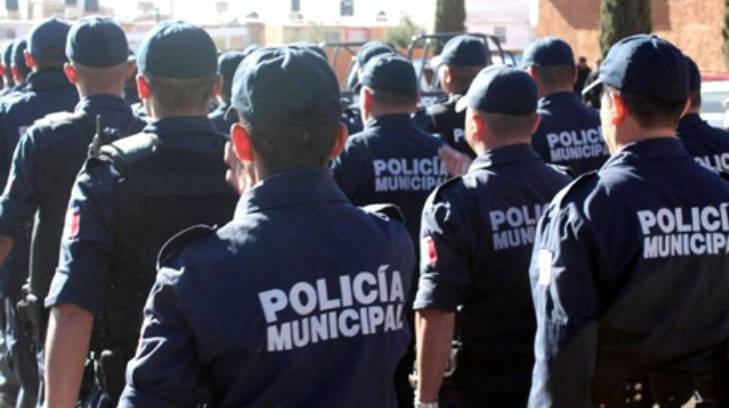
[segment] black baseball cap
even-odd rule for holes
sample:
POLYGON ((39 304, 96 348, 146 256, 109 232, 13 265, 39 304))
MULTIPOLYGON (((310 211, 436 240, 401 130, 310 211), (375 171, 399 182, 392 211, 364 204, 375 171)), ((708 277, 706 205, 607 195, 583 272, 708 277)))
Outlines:
POLYGON ((12 66, 18 67, 21 71, 28 72, 29 70, 28 66, 26 65, 24 53, 27 49, 28 44, 26 39, 17 39, 14 43, 12 49, 12 66))
POLYGON ((638 34, 623 39, 612 46, 600 67, 598 79, 584 89, 583 93, 588 92, 597 85, 602 84, 620 91, 655 98, 676 101, 686 100, 689 92, 689 69, 687 61, 683 53, 669 42, 654 35, 638 34))
POLYGON ((246 56, 245 52, 239 51, 228 51, 221 54, 218 59, 218 70, 226 84, 232 84, 232 81, 239 64, 246 56))
POLYGON ((701 76, 700 71, 697 65, 690 57, 686 56, 686 61, 688 65, 689 81, 689 91, 701 91, 701 76))
POLYGON ((34 27, 31 32, 28 38, 28 49, 35 61, 40 63, 47 62, 66 62, 65 48, 67 36, 71 26, 67 23, 55 18, 45 20, 34 27))
POLYGON ((448 41, 444 47, 440 55, 442 63, 447 65, 462 66, 485 66, 488 62, 488 50, 486 45, 482 39, 478 37, 470 35, 459 35, 448 41))
POLYGON ((456 106, 456 111, 461 112, 470 107, 484 113, 493 113, 520 116, 533 114, 537 111, 538 96, 537 85, 525 71, 506 66, 491 66, 481 71, 474 80, 466 95, 459 100, 456 106))
POLYGON ((361 47, 357 53, 355 58, 359 67, 363 67, 373 58, 378 55, 394 53, 394 50, 387 44, 383 42, 376 41, 372 41, 365 44, 361 47))
POLYGON ((311 42, 300 42, 287 45, 291 48, 302 50, 307 50, 313 52, 322 58, 326 60, 328 59, 326 52, 323 48, 316 44, 311 42))
POLYGON ((2 62, 8 69, 12 66, 13 58, 13 54, 14 42, 11 41, 6 44, 3 49, 2 54, 2 62))
POLYGON ((137 64, 140 72, 170 78, 185 79, 209 77, 217 74, 217 50, 214 42, 206 31, 198 27, 179 21, 169 21, 158 24, 146 35, 137 53, 137 64))
POLYGON ((417 81, 415 71, 413 65, 406 59, 396 54, 382 54, 371 59, 364 67, 360 79, 360 84, 372 89, 401 95, 413 96, 417 96, 417 81))
POLYGON ((326 61, 313 51, 282 46, 280 47, 264 47, 254 52, 243 60, 235 73, 232 96, 232 107, 243 117, 256 123, 269 123, 295 125, 314 123, 325 125, 337 123, 341 112, 338 81, 334 73, 326 61))
POLYGON ((568 43, 557 37, 551 36, 538 39, 525 48, 522 59, 522 67, 527 68, 533 66, 571 66, 575 65, 574 57, 572 49, 568 43))
POLYGON ((129 60, 129 48, 126 36, 122 28, 111 19, 94 16, 92 17, 85 17, 73 24, 69 32, 66 44, 66 55, 69 60, 82 65, 97 68, 106 68, 119 65, 129 60))

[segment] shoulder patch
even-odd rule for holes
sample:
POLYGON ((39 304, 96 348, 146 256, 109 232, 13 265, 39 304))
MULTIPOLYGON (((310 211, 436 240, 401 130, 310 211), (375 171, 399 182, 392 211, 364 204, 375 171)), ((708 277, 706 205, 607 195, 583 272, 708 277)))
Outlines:
POLYGON ((363 210, 368 213, 382 216, 383 215, 389 218, 397 220, 404 223, 405 221, 405 217, 401 210, 397 205, 393 204, 373 204, 362 207, 363 210))
POLYGON ((162 247, 157 258, 157 267, 159 268, 161 265, 172 257, 178 254, 189 244, 215 232, 216 228, 206 225, 200 224, 188 228, 178 233, 168 240, 162 247))
POLYGON ((562 206, 562 202, 572 193, 578 189, 584 186, 589 182, 593 181, 598 178, 598 171, 592 171, 584 173, 576 178, 569 184, 559 192, 555 196, 552 201, 557 204, 560 208, 562 206))
POLYGON ((145 159, 154 155, 159 144, 159 140, 156 135, 149 133, 140 133, 135 135, 120 139, 110 144, 106 144, 100 148, 99 156, 109 160, 114 164, 122 168, 145 159))

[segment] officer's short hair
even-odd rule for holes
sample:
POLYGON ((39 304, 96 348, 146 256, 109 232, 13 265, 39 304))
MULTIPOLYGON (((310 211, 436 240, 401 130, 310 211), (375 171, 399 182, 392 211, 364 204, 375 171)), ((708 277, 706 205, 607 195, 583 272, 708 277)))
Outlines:
POLYGON ((549 66, 534 66, 538 74, 540 80, 546 87, 550 88, 566 86, 572 86, 575 79, 574 66, 568 65, 551 65, 549 66))
POLYGON ((249 133, 253 147, 269 172, 296 167, 326 164, 335 141, 338 130, 338 122, 326 123, 307 123, 299 125, 282 124, 278 123, 257 122, 254 118, 247 118, 239 115, 240 121, 249 133))
POLYGON ((455 92, 464 92, 469 88, 473 80, 484 67, 485 66, 469 66, 447 65, 451 72, 452 80, 451 90, 455 92))
POLYGON ((372 95, 374 101, 383 106, 390 108, 412 107, 412 105, 417 105, 418 99, 417 94, 413 95, 403 94, 378 90, 375 90, 368 88, 372 95))
POLYGON ((164 107, 168 109, 183 110, 188 110, 201 109, 207 107, 210 101, 213 87, 216 79, 216 75, 199 78, 173 78, 163 77, 147 73, 144 73, 144 77, 148 80, 151 92, 156 100, 164 107))
POLYGON ((101 68, 91 67, 73 62, 71 63, 78 74, 78 76, 88 84, 101 86, 105 85, 110 81, 117 81, 121 79, 125 81, 129 78, 123 77, 122 76, 127 74, 128 64, 129 63, 125 62, 116 66, 101 68))
POLYGON ((530 135, 533 130, 535 122, 538 118, 538 114, 522 115, 512 115, 497 113, 489 113, 479 112, 485 121, 487 127, 492 133, 505 139, 530 135))
MULTIPOLYGON (((669 126, 673 127, 677 126, 686 105, 686 100, 673 100, 662 98, 655 98, 633 93, 620 92, 620 94, 631 116, 635 119, 639 126, 646 128, 669 126)), ((605 86, 603 92, 619 92, 609 87, 605 86)))

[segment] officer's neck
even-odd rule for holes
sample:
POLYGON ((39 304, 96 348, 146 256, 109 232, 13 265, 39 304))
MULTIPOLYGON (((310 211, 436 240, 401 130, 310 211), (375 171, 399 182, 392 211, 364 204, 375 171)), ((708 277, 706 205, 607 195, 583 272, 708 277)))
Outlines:
POLYGON ((616 129, 614 141, 612 144, 608 139, 607 142, 612 154, 620 150, 627 145, 651 139, 660 138, 676 138, 676 129, 670 126, 666 127, 656 127, 648 128, 636 126, 629 129, 621 128, 616 129))
POLYGON ((567 92, 574 92, 574 88, 570 85, 547 87, 541 84, 538 88, 538 96, 540 99, 555 94, 567 92))
POLYGON ((192 116, 197 117, 201 116, 206 117, 208 113, 207 107, 198 107, 200 108, 193 107, 182 109, 171 107, 166 107, 149 99, 145 104, 151 117, 155 119, 161 119, 173 117, 187 117, 192 116))
POLYGON ((479 156, 489 151, 492 151, 499 148, 516 145, 530 144, 531 140, 531 135, 527 135, 521 136, 499 137, 498 136, 492 137, 484 137, 481 139, 469 144, 473 151, 479 156))

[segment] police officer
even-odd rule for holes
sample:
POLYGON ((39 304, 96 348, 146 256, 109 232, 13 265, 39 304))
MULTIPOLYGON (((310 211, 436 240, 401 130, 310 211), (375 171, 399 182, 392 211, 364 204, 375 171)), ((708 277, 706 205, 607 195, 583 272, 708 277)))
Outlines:
POLYGON ((243 51, 228 51, 220 55, 218 59, 218 70, 223 79, 223 86, 218 97, 219 106, 209 116, 215 126, 219 131, 227 134, 232 126, 237 120, 235 113, 231 111, 231 98, 233 79, 237 68, 241 61, 248 55, 261 47, 252 43, 243 51))
MULTIPOLYGON (((343 152, 332 164, 335 180, 348 197, 357 205, 367 205, 375 203, 388 202, 398 205, 404 213, 406 226, 413 240, 416 241, 420 225, 420 214, 428 194, 438 185, 447 179, 448 175, 438 155, 438 149, 443 145, 442 141, 418 128, 409 115, 416 110, 418 97, 415 72, 410 62, 395 54, 383 54, 372 59, 365 65, 361 76, 360 107, 365 130, 350 137, 343 152)), ((411 350, 403 360, 396 377, 400 407, 412 405, 412 391, 406 378, 411 369, 414 356, 411 350)))
POLYGON ((347 88, 355 93, 354 99, 342 109, 341 120, 347 126, 349 134, 352 135, 361 132, 364 128, 358 97, 361 87, 360 80, 363 69, 370 60, 378 55, 389 54, 394 52, 392 48, 385 43, 377 41, 373 41, 365 44, 361 47, 355 56, 355 64, 350 73, 347 88))
POLYGON ((689 69, 689 92, 690 106, 687 112, 681 119, 678 125, 677 135, 690 155, 700 164, 721 173, 725 178, 729 179, 729 132, 709 125, 699 115, 702 103, 701 96, 701 76, 698 67, 694 61, 687 57, 687 61, 689 69))
POLYGON ((437 134, 451 147, 474 158, 475 154, 465 139, 464 123, 465 119, 465 112, 456 112, 455 107, 457 103, 468 90, 474 78, 488 64, 488 49, 482 39, 469 35, 461 35, 455 37, 447 42, 440 55, 442 65, 438 70, 441 88, 448 96, 448 100, 431 106, 427 111, 428 120, 426 128, 428 132, 437 134))
POLYGON ((682 407, 697 390, 705 404, 716 404, 716 395, 729 389, 727 351, 719 347, 729 336, 729 184, 694 161, 675 136, 677 124, 688 103, 688 68, 683 54, 670 43, 651 35, 635 35, 621 40, 611 48, 600 70, 599 80, 604 86, 601 108, 603 135, 613 155, 598 172, 585 174, 556 195, 539 223, 530 270, 531 285, 537 319, 533 381, 530 399, 530 407, 629 407, 682 407), (724 385, 716 382, 723 369, 724 385))
POLYGON ((138 338, 144 300, 154 280, 155 255, 167 239, 184 228, 201 223, 215 224, 230 218, 235 204, 235 194, 225 181, 225 166, 222 161, 225 136, 217 132, 206 115, 209 101, 220 89, 221 80, 217 72, 217 54, 213 39, 202 29, 180 22, 166 22, 158 25, 145 36, 137 57, 139 73, 137 79, 140 96, 154 119, 141 133, 121 139, 101 148, 100 153, 86 162, 75 182, 71 194, 61 246, 59 263, 45 303, 51 310, 45 353, 46 401, 63 406, 73 406, 78 397, 84 363, 91 339, 92 360, 103 383, 99 384, 114 402, 121 392, 125 364, 132 356, 138 338))
POLYGON ((12 65, 12 50, 14 45, 14 41, 10 41, 2 48, 2 62, 3 68, 2 72, 3 78, 3 87, 0 91, 0 97, 4 96, 8 94, 14 90, 14 84, 11 67, 12 65))
POLYGON ((354 207, 331 178, 326 162, 341 151, 347 136, 345 126, 339 123, 339 95, 337 79, 326 62, 309 50, 274 47, 260 49, 244 60, 235 77, 233 105, 242 121, 231 130, 232 141, 244 168, 241 183, 248 187, 231 222, 216 232, 208 228, 191 229, 172 240, 162 252, 159 275, 148 301, 140 348, 129 366, 128 382, 120 407, 193 406, 206 402, 222 406, 395 407, 395 396, 391 379, 400 356, 405 352, 409 337, 403 310, 410 272, 414 265, 412 244, 395 208, 388 216, 354 207))
POLYGON ((16 85, 15 90, 16 92, 25 90, 26 80, 28 75, 31 71, 25 60, 25 54, 27 50, 27 39, 17 39, 13 46, 13 56, 11 69, 14 81, 16 85))
POLYGON ((577 74, 572 49, 567 43, 557 37, 547 37, 538 40, 528 46, 524 53, 522 64, 537 84, 540 98, 538 112, 542 119, 540 126, 533 136, 532 146, 546 162, 567 166, 577 175, 597 169, 602 165, 609 155, 607 147, 602 139, 600 128, 600 119, 597 111, 582 104, 573 89, 577 74))
MULTIPOLYGON (((97 149, 102 143, 112 142, 114 138, 139 132, 145 124, 133 116, 130 108, 121 97, 125 81, 134 71, 133 62, 128 61, 126 36, 121 28, 111 20, 95 17, 87 17, 74 24, 69 33, 66 46, 66 54, 70 62, 65 67, 66 74, 75 85, 82 99, 73 113, 64 112, 50 115, 36 122, 22 137, 17 148, 8 184, 0 201, 0 254, 9 252, 4 246, 11 245, 15 238, 38 212, 32 238, 32 248, 29 296, 26 305, 32 323, 35 327, 35 342, 39 351, 43 344, 46 316, 41 302, 47 294, 58 260, 58 250, 62 232, 66 207, 73 181, 86 158, 92 139, 97 149), (103 127, 97 129, 97 121, 103 127)), ((39 367, 43 365, 43 355, 39 354, 39 367)))
POLYGON ((415 304, 418 368, 416 406, 471 407, 525 407, 528 396, 533 362, 534 314, 531 302, 528 269, 535 228, 543 209, 556 193, 571 180, 563 172, 546 164, 530 146, 531 136, 538 125, 536 85, 526 72, 503 66, 484 69, 476 78, 467 94, 458 101, 456 112, 465 112, 466 141, 479 155, 465 175, 451 179, 439 187, 430 195, 423 211, 421 234, 421 271, 415 304), (451 368, 446 378, 442 379, 447 365, 451 368))

